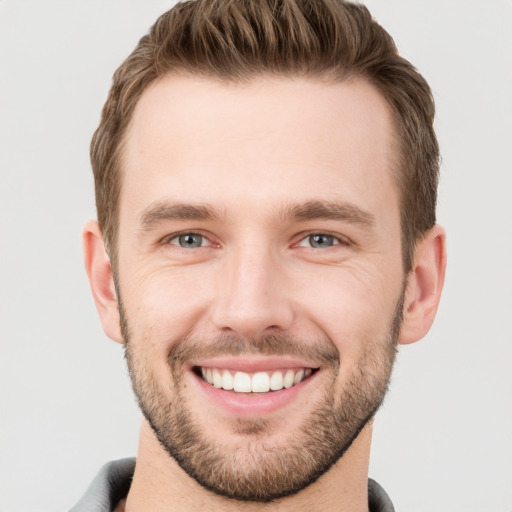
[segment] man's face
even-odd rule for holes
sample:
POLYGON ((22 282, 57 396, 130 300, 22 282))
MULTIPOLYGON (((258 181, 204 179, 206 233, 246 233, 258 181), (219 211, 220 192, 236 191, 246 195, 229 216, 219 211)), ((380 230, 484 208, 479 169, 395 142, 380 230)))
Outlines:
POLYGON ((198 78, 169 76, 150 86, 138 103, 125 145, 119 224, 118 287, 129 368, 141 408, 163 446, 193 478, 211 491, 242 500, 266 501, 302 490, 335 464, 380 405, 390 377, 401 314, 404 281, 401 256, 398 194, 393 179, 393 140, 391 116, 384 100, 373 87, 361 80, 333 84, 301 79, 258 79, 246 85, 230 85, 198 78))

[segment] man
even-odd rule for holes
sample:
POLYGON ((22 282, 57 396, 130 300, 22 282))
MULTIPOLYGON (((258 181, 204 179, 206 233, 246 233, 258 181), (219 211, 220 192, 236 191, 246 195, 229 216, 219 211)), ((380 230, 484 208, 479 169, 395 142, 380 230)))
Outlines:
POLYGON ((200 0, 181 3, 162 15, 117 72, 91 147, 99 221, 86 224, 84 235, 86 267, 95 301, 106 335, 124 345, 133 387, 144 416, 137 459, 118 461, 105 466, 74 511, 287 510, 393 511, 393 505, 383 490, 367 476, 373 418, 386 393, 398 344, 421 340, 433 322, 442 289, 446 261, 444 231, 434 223, 439 155, 433 127, 434 106, 427 83, 409 63, 399 56, 389 35, 373 21, 365 7, 337 0, 200 0))

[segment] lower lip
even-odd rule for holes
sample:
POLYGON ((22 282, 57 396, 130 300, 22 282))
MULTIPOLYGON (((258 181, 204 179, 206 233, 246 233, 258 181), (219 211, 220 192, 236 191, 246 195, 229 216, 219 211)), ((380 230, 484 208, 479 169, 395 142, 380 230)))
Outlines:
POLYGON ((252 417, 270 414, 277 411, 290 404, 296 399, 299 394, 304 392, 309 385, 315 380, 317 372, 315 372, 310 376, 300 383, 295 385, 290 388, 260 394, 256 393, 239 393, 232 391, 227 391, 220 388, 216 388, 202 379, 193 372, 190 372, 195 380, 203 391, 211 401, 227 412, 234 415, 245 417, 252 417))

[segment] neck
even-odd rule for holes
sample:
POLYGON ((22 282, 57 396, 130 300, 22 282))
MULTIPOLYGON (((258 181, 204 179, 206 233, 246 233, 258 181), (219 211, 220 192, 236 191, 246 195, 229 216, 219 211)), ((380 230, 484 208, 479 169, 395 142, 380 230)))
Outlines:
POLYGON ((131 487, 125 503, 123 502, 125 512, 163 512, 171 510, 175 512, 193 511, 202 509, 230 511, 259 512, 312 512, 317 511, 368 512, 367 480, 372 428, 371 422, 365 427, 345 454, 332 468, 312 485, 296 494, 270 503, 241 502, 224 498, 206 490, 184 472, 175 461, 162 448, 145 419, 142 424, 136 467, 131 487))

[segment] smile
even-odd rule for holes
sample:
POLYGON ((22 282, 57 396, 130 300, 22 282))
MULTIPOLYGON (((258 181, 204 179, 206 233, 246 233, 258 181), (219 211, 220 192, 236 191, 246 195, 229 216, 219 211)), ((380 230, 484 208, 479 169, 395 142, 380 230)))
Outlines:
POLYGON ((280 369, 265 371, 260 371, 251 373, 242 371, 235 371, 227 369, 204 367, 197 367, 196 372, 205 381, 216 388, 237 393, 267 393, 271 391, 279 391, 283 389, 288 389, 300 383, 312 375, 315 369, 311 368, 280 369))

